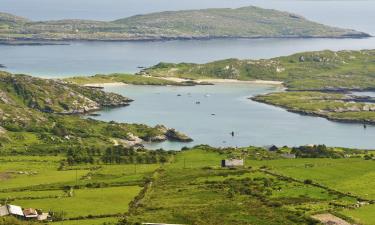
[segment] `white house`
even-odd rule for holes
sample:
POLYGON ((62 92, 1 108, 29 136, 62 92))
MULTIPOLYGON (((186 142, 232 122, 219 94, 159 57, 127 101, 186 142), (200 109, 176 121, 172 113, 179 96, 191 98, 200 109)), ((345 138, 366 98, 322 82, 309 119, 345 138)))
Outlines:
POLYGON ((10 216, 11 215, 17 216, 24 217, 24 214, 22 208, 20 206, 12 205, 7 205, 10 216))
POLYGON ((225 159, 227 160, 222 160, 221 165, 223 167, 237 167, 244 166, 244 160, 242 159, 225 159))

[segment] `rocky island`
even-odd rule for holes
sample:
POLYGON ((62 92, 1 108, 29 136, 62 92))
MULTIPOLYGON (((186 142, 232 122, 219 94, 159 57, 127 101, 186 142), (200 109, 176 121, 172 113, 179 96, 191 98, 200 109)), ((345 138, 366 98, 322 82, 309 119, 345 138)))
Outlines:
POLYGON ((234 9, 214 9, 171 11, 134 16, 113 21, 97 21, 72 19, 68 20, 46 21, 34 21, 21 17, 5 13, 0 13, 0 42, 4 44, 25 43, 29 42, 34 44, 38 42, 42 43, 46 41, 70 41, 79 40, 102 41, 140 41, 184 39, 242 38, 358 38, 369 37, 369 34, 353 30, 332 27, 313 22, 295 14, 250 6, 234 9))

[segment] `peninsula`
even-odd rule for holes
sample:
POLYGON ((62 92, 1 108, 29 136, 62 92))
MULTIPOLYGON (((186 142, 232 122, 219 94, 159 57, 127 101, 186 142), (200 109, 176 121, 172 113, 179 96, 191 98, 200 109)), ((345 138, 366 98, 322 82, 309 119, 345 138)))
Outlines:
POLYGON ((161 125, 153 127, 141 124, 130 124, 111 122, 105 122, 84 118, 79 115, 104 108, 126 106, 133 100, 117 94, 105 92, 96 88, 83 87, 58 80, 44 79, 23 75, 15 75, 5 72, 0 72, 0 150, 2 154, 10 151, 21 154, 27 152, 28 154, 55 153, 64 152, 73 146, 107 146, 120 145, 129 146, 141 145, 143 141, 158 142, 168 140, 188 142, 193 139, 175 130, 161 125))
POLYGON ((143 15, 138 15, 112 21, 98 21, 71 19, 51 21, 34 21, 21 17, 5 13, 0 13, 0 42, 6 44, 31 42, 56 41, 72 41, 79 40, 102 41, 140 41, 186 39, 242 38, 358 38, 369 37, 369 34, 349 29, 336 28, 310 21, 298 15, 286 12, 249 6, 235 9, 228 8, 161 12, 143 15))

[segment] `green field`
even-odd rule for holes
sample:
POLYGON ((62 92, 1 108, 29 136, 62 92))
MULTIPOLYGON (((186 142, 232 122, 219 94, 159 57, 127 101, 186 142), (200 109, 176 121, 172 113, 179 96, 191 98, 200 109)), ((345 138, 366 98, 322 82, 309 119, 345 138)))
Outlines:
POLYGON ((142 187, 136 186, 127 186, 125 187, 115 187, 91 189, 79 189, 74 191, 73 197, 52 199, 20 200, 12 202, 17 205, 21 205, 26 208, 28 207, 32 207, 48 211, 50 210, 56 212, 66 212, 66 218, 82 217, 86 217, 90 215, 107 215, 122 214, 128 210, 128 205, 139 192, 142 187))
POLYGON ((106 218, 93 219, 79 220, 75 220, 59 222, 53 222, 49 224, 52 225, 102 225, 106 223, 107 224, 111 224, 111 225, 115 223, 120 219, 116 217, 108 217, 106 218))
POLYGON ((313 181, 328 187, 344 192, 349 193, 349 192, 366 199, 375 199, 375 190, 372 188, 375 184, 375 164, 373 160, 367 161, 360 158, 358 159, 301 159, 289 160, 285 159, 283 160, 261 161, 247 161, 247 165, 256 166, 266 166, 277 173, 292 177, 301 180, 310 179, 313 181))
MULTIPOLYGON (((190 224, 220 224, 225 225, 240 224, 266 225, 271 224, 318 224, 309 216, 329 212, 351 221, 366 225, 373 225, 373 212, 374 208, 372 204, 357 208, 357 201, 361 201, 365 204, 372 203, 375 198, 375 193, 373 189, 375 177, 375 161, 363 159, 369 152, 338 148, 327 148, 319 156, 339 158, 310 158, 282 159, 280 153, 303 151, 297 149, 283 148, 273 153, 259 147, 217 149, 206 146, 198 146, 193 149, 182 151, 172 155, 171 161, 164 164, 78 164, 64 167, 62 171, 58 169, 63 156, 49 156, 45 158, 38 156, 10 156, 0 157, 0 172, 2 176, 0 183, 0 201, 7 201, 13 204, 56 212, 66 220, 50 224, 85 224, 89 225, 116 224, 119 219, 131 223, 142 222, 190 224), (233 169, 221 168, 221 160, 233 157, 244 157, 246 166, 233 169)), ((316 150, 325 149, 320 147, 316 150)))
POLYGON ((375 219, 374 215, 375 211, 375 205, 368 205, 370 206, 365 206, 358 209, 348 209, 343 211, 342 214, 349 217, 353 219, 361 224, 366 225, 371 225, 375 224, 375 219))

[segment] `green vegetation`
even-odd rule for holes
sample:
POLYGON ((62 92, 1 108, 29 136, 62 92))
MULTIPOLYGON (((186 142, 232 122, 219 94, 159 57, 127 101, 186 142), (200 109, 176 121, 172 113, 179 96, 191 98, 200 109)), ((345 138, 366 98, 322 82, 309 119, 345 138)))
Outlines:
POLYGON ((129 74, 121 74, 115 73, 117 74, 102 75, 100 74, 88 77, 74 77, 65 79, 66 81, 81 85, 88 84, 97 84, 114 83, 119 82, 127 84, 140 85, 178 85, 178 83, 177 82, 169 81, 165 79, 157 78, 153 77, 137 76, 129 74))
MULTIPOLYGON (((198 83, 194 81, 187 81, 177 82, 161 78, 146 76, 127 74, 114 73, 116 74, 102 75, 100 74, 92 76, 86 77, 76 77, 68 78, 64 79, 65 81, 81 85, 97 84, 118 83, 116 82, 135 85, 156 85, 163 86, 167 85, 182 86, 191 86, 195 85, 203 83, 198 83)), ((206 82, 202 84, 207 84, 206 82)))
POLYGON ((280 81, 284 83, 289 92, 281 93, 273 93, 254 97, 253 100, 282 107, 294 112, 311 115, 320 116, 334 120, 348 122, 364 122, 375 123, 375 99, 367 97, 359 97, 344 95, 350 91, 358 91, 375 90, 375 50, 364 50, 362 51, 343 51, 335 52, 331 51, 309 52, 294 54, 294 55, 262 60, 248 60, 228 59, 205 64, 196 64, 182 63, 178 64, 166 63, 160 63, 141 72, 141 74, 153 76, 191 78, 189 79, 210 78, 235 79, 242 80, 265 80, 280 81))
POLYGON ((352 219, 357 221, 361 224, 366 225, 370 225, 375 224, 374 212, 375 210, 375 205, 368 205, 357 209, 348 209, 343 211, 342 213, 352 219))
POLYGON ((48 198, 44 199, 18 200, 11 202, 17 205, 21 205, 26 208, 33 207, 35 208, 49 210, 54 212, 58 212, 62 211, 66 213, 66 218, 87 217, 90 215, 114 215, 123 213, 128 210, 128 205, 139 192, 142 188, 138 186, 128 186, 124 187, 115 187, 87 189, 82 189, 74 190, 74 193, 72 197, 62 198, 57 198, 52 200, 48 198))
POLYGON ((21 41, 34 40, 38 41, 85 40, 153 40, 186 39, 229 38, 257 38, 264 37, 269 38, 280 37, 284 38, 297 37, 301 38, 308 37, 334 37, 338 38, 367 37, 370 35, 364 33, 346 29, 335 28, 312 22, 298 15, 274 10, 260 8, 251 6, 235 9, 215 9, 193 10, 155 13, 144 15, 138 15, 126 18, 108 22, 83 20, 72 20, 44 21, 36 22, 23 18, 4 13, 0 13, 0 40, 7 41, 21 41))
MULTIPOLYGON (((303 146, 296 148, 283 147, 271 151, 257 147, 217 149, 204 145, 177 152, 168 153, 168 161, 156 163, 136 160, 132 163, 121 161, 105 162, 101 161, 87 162, 83 161, 67 164, 64 155, 43 157, 37 156, 8 156, 0 157, 0 200, 25 207, 31 207, 53 212, 55 221, 49 224, 59 224, 56 220, 64 219, 64 224, 132 224, 138 222, 152 222, 198 224, 319 224, 309 216, 321 213, 328 212, 343 218, 366 224, 372 224, 371 210, 375 199, 373 188, 374 165, 373 160, 365 160, 370 152, 339 148, 328 148, 324 146, 303 146), (221 168, 221 159, 245 158, 245 167, 221 168), (283 153, 294 153, 301 159, 284 159, 283 153)), ((119 153, 120 158, 127 155, 140 156, 162 155, 160 151, 135 151, 124 148, 112 148, 108 154, 113 157, 119 153)), ((81 152, 88 151, 82 148, 81 152)))
MULTIPOLYGON (((128 210, 129 204, 140 191, 147 177, 151 177, 155 170, 161 166, 158 164, 134 164, 130 165, 84 164, 61 167, 61 161, 64 157, 55 158, 47 157, 43 160, 38 156, 29 156, 25 157, 11 156, 0 157, 0 205, 5 202, 30 207, 41 209, 46 212, 50 211, 58 215, 63 215, 63 219, 74 219, 74 221, 63 221, 68 224, 98 224, 102 225, 105 222, 113 222, 118 221, 118 217, 128 210)), ((60 216, 54 219, 62 219, 60 216)))
POLYGON ((0 71, 0 153, 5 154, 56 154, 67 151, 71 146, 94 146, 100 148, 117 144, 130 146, 139 144, 143 141, 163 141, 168 139, 178 141, 192 141, 189 137, 173 129, 169 129, 163 126, 150 127, 142 124, 129 124, 97 121, 92 119, 85 119, 76 114, 89 112, 93 110, 98 110, 104 107, 115 107, 128 105, 131 100, 117 94, 104 92, 94 88, 83 87, 57 80, 42 79, 23 75, 15 75, 0 71))
MULTIPOLYGON (((201 146, 190 150, 183 151, 177 154, 174 163, 166 165, 154 178, 153 187, 131 212, 126 221, 130 222, 155 221, 170 223, 197 224, 316 224, 308 216, 323 212, 329 212, 340 213, 342 208, 350 208, 358 202, 356 197, 335 190, 336 186, 334 180, 328 187, 320 186, 316 180, 317 173, 310 175, 315 181, 310 183, 294 175, 281 176, 273 172, 279 172, 279 168, 265 167, 264 165, 282 164, 291 167, 301 159, 281 159, 280 153, 293 150, 286 148, 280 149, 279 153, 266 151, 260 148, 222 149, 218 150, 205 146, 201 146), (220 160, 236 155, 249 158, 246 162, 247 167, 234 169, 226 169, 220 168, 220 160)), ((328 178, 335 178, 336 182, 345 182, 345 176, 336 176, 341 171, 346 172, 340 167, 341 163, 336 164, 336 159, 316 159, 316 161, 323 161, 321 170, 327 169, 327 164, 331 165, 337 174, 323 174, 328 178)), ((360 189, 366 186, 367 190, 371 189, 371 184, 356 183, 351 186, 351 190, 360 189)), ((369 174, 372 170, 371 161, 361 167, 369 174)), ((343 149, 330 149, 330 151, 341 152, 347 152, 343 149)), ((301 168, 297 167, 294 171, 298 172, 301 168)), ((357 159, 345 159, 354 162, 357 159)), ((357 160, 364 162, 363 158, 357 160)))
POLYGON ((160 63, 143 71, 142 73, 153 76, 173 77, 192 78, 190 79, 207 78, 236 79, 241 80, 263 80, 282 81, 288 90, 299 91, 309 91, 307 90, 321 91, 372 90, 375 86, 375 78, 373 75, 375 71, 375 67, 374 63, 375 57, 375 50, 365 50, 361 51, 342 51, 336 52, 330 51, 306 52, 297 54, 269 59, 255 60, 249 60, 229 59, 203 64, 182 63, 178 64, 168 63, 160 63))
POLYGON ((290 111, 300 113, 306 115, 314 115, 324 117, 331 120, 347 122, 375 123, 375 101, 370 98, 365 101, 366 99, 359 97, 355 97, 344 94, 317 92, 283 92, 281 93, 274 93, 253 97, 253 100, 285 108, 290 111))

